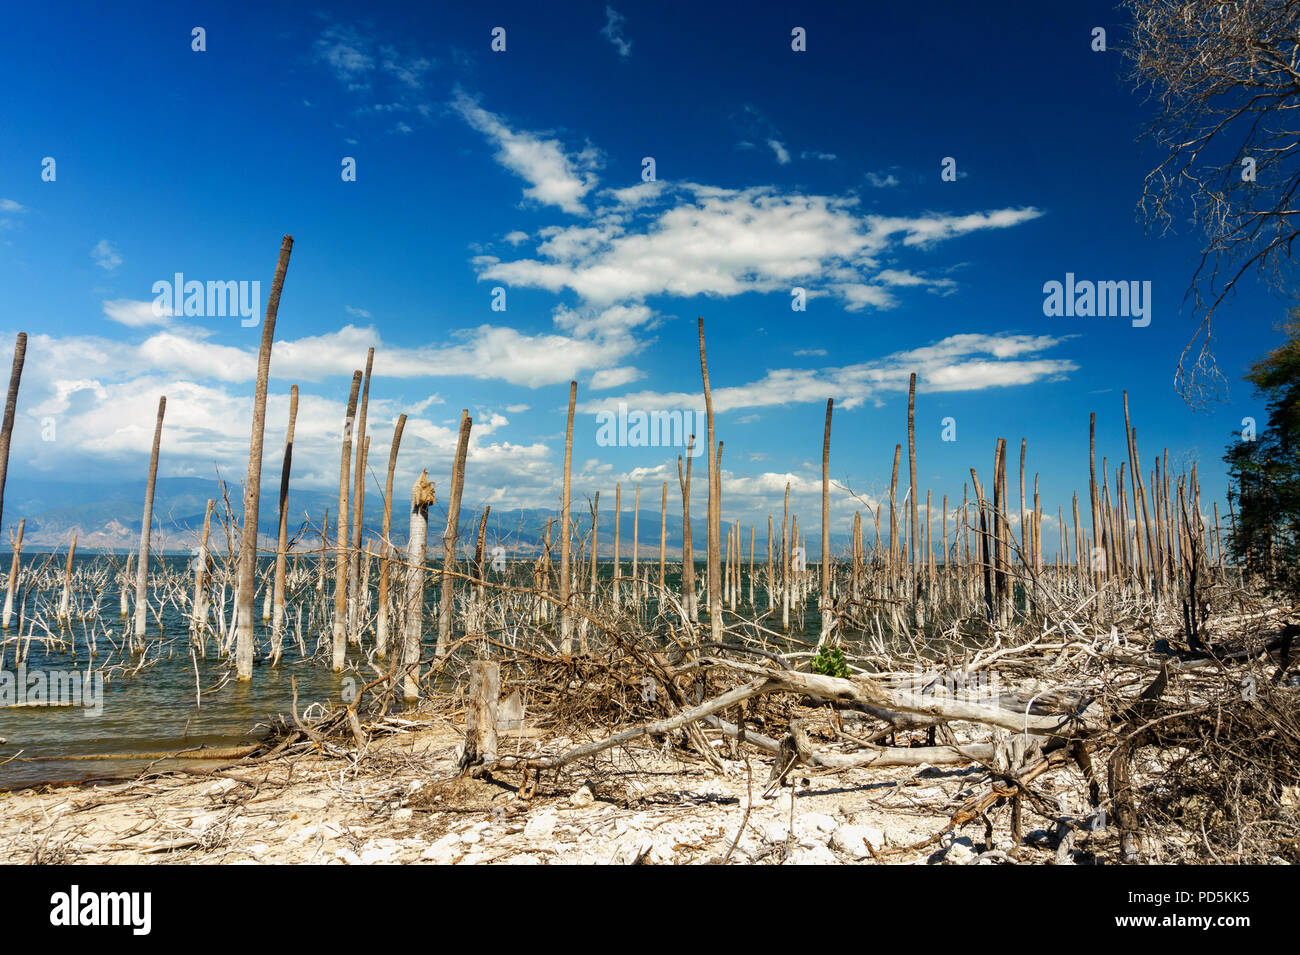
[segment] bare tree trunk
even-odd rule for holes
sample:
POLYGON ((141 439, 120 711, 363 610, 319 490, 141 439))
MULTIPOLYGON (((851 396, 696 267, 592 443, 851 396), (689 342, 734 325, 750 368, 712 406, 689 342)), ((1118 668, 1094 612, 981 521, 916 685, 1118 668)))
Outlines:
POLYGON ((910 518, 910 525, 908 546, 909 568, 909 581, 912 593, 913 609, 916 610, 918 593, 917 554, 919 543, 919 487, 917 481, 914 408, 915 404, 916 374, 912 373, 910 377, 908 403, 909 502, 910 518))
POLYGON ((292 236, 285 235, 283 239, 268 301, 259 355, 247 476, 244 490, 242 527, 237 568, 236 607, 236 674, 239 681, 251 680, 254 648, 254 602, 255 598, 260 485, 270 360, 279 301, 293 243, 292 236))
POLYGON ((273 663, 279 663, 282 654, 287 543, 288 498, 299 391, 297 385, 292 385, 290 395, 289 418, 282 467, 279 500, 278 536, 274 577, 271 638, 273 663))
POLYGON ((210 524, 214 506, 214 499, 207 499, 201 541, 196 558, 193 604, 190 627, 191 633, 197 634, 200 648, 205 648, 205 631, 207 627, 208 599, 208 589, 207 580, 209 561, 209 550, 210 524))
POLYGON ((346 659, 348 549, 349 535, 349 483, 352 454, 353 430, 359 390, 363 374, 361 370, 356 370, 353 377, 345 417, 341 453, 339 485, 339 505, 337 515, 338 530, 335 563, 334 613, 332 623, 332 670, 337 673, 343 671, 346 659))
POLYGON ((659 554, 659 573, 658 584, 662 601, 662 595, 665 585, 666 561, 666 511, 668 486, 667 481, 663 482, 661 505, 661 528, 659 554))
POLYGON ((455 566, 455 553, 458 537, 459 516, 464 485, 466 460, 472 423, 467 411, 463 409, 456 454, 452 470, 447 522, 443 537, 443 557, 438 629, 437 654, 440 658, 448 652, 451 642, 454 605, 454 580, 451 575, 455 566))
POLYGON ((66 561, 64 579, 59 610, 56 619, 65 623, 70 622, 71 611, 72 570, 76 552, 77 536, 75 529, 66 561))
POLYGON ((682 456, 678 455, 678 473, 683 502, 683 559, 681 583, 683 606, 687 618, 683 623, 688 627, 697 622, 691 523, 690 513, 691 475, 695 435, 692 434, 688 441, 685 472, 683 477, 682 456))
POLYGON ((706 410, 706 425, 707 429, 706 452, 708 459, 709 492, 707 516, 708 530, 707 579, 711 635, 714 642, 722 643, 722 609, 720 547, 721 530, 720 523, 720 490, 719 459, 715 442, 714 417, 705 346, 704 322, 702 316, 698 321, 699 350, 706 410))
POLYGON ((16 405, 24 362, 27 342, 27 334, 21 331, 17 336, 9 385, 4 412, 3 423, 0 427, 0 526, 2 526, 3 502, 12 432, 16 414, 16 405))
MULTIPOLYGON (((577 387, 576 381, 571 381, 568 406, 564 457, 560 528, 561 540, 561 551, 559 575, 560 629, 560 645, 562 654, 572 654, 572 619, 569 606, 570 590, 570 519, 571 497, 571 472, 574 417, 577 387)), ((615 569, 615 580, 617 580, 617 563, 615 569)))
POLYGON ((392 498, 395 468, 402 435, 406 421, 406 414, 401 414, 398 419, 394 431, 386 477, 381 538, 381 550, 376 631, 376 654, 381 659, 386 656, 389 642, 389 598, 392 498))
POLYGON ((620 549, 621 539, 620 535, 621 515, 621 484, 616 483, 616 494, 614 512, 613 572, 612 597, 612 603, 615 610, 619 609, 621 604, 620 597, 620 549))
POLYGON ((404 631, 402 654, 403 667, 402 680, 404 700, 412 702, 418 699, 418 669, 422 641, 425 567, 427 547, 428 509, 436 500, 434 489, 427 479, 427 470, 423 470, 413 486, 406 558, 404 631))
POLYGON ((148 609, 147 598, 148 573, 153 504, 161 436, 167 398, 161 396, 159 402, 145 496, 137 569, 133 642, 138 641, 142 644, 146 634, 148 609))
POLYGON ((819 644, 829 636, 832 604, 830 593, 831 571, 829 533, 829 457, 833 404, 833 397, 827 401, 824 431, 822 462, 821 567, 820 597, 819 604, 821 626, 819 644))
POLYGON ((10 571, 7 583, 5 603, 3 610, 2 628, 7 631, 11 624, 15 591, 21 568, 20 562, 25 524, 25 518, 22 518, 15 534, 11 539, 12 554, 10 571))
POLYGON ((368 396, 374 357, 374 347, 369 347, 366 359, 356 433, 356 445, 359 451, 355 459, 352 499, 353 514, 351 532, 350 566, 349 570, 348 641, 355 645, 360 641, 359 614, 366 597, 360 590, 360 568, 363 527, 365 483, 365 472, 368 455, 367 413, 368 407, 368 396))

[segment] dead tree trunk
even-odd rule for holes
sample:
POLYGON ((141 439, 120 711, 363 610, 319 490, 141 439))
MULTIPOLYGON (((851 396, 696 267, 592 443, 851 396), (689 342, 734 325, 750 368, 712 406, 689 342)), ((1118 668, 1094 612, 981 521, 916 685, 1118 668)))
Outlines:
POLYGON ((455 553, 458 537, 459 516, 464 484, 466 459, 472 423, 467 411, 463 409, 449 493, 447 522, 443 537, 443 557, 438 629, 437 654, 440 658, 448 652, 451 642, 454 605, 454 581, 455 553))
POLYGON ((381 549, 376 630, 376 655, 382 659, 387 655, 389 636, 389 598, 392 498, 395 468, 402 435, 407 415, 401 414, 396 422, 387 470, 381 536, 381 549))
POLYGON ((143 643, 147 628, 147 595, 150 539, 151 535, 153 505, 162 427, 167 399, 162 395, 159 402, 145 496, 136 579, 136 596, 133 637, 133 650, 136 642, 143 643))
POLYGON ((278 531, 273 595, 271 641, 272 663, 278 663, 282 654, 287 548, 288 499, 298 399, 298 385, 292 385, 290 395, 289 419, 282 465, 279 500, 278 531))
POLYGON ((4 490, 7 477, 7 468, 11 443, 11 439, 16 413, 16 405, 24 362, 27 342, 27 334, 21 331, 17 336, 9 386, 6 399, 3 422, 0 426, 0 526, 2 526, 4 490))
MULTIPOLYGON (((560 647, 563 654, 572 654, 572 619, 569 606, 570 592, 570 533, 571 475, 573 428, 577 387, 576 381, 571 381, 568 406, 564 457, 560 528, 561 539, 560 543, 561 549, 559 575, 560 627, 560 647)), ((614 574, 617 581, 617 566, 614 574)))
POLYGON ((405 589, 404 638, 401 656, 403 664, 402 681, 404 700, 414 702, 419 697, 418 676, 423 627, 425 565, 427 548, 428 508, 437 501, 434 490, 427 478, 427 470, 423 470, 413 487, 412 493, 406 562, 405 589))
POLYGON ((349 522, 349 483, 354 421, 362 375, 362 370, 356 370, 353 377, 345 417, 342 442, 339 484, 339 506, 337 514, 338 528, 335 567, 334 613, 332 623, 332 672, 342 672, 345 667, 347 635, 347 595, 349 522))
POLYGON ((239 681, 251 680, 254 648, 254 601, 255 597, 260 487, 269 368, 278 307, 293 241, 287 234, 283 239, 268 300, 259 355, 247 475, 244 490, 242 526, 237 568, 236 607, 236 674, 239 681))

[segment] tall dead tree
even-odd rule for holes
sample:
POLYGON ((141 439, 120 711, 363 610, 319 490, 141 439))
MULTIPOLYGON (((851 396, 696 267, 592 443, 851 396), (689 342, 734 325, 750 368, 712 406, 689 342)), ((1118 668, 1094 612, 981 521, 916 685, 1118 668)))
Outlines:
POLYGON ((714 417, 705 346, 704 321, 700 316, 698 323, 699 352, 705 401, 707 435, 705 451, 708 457, 709 494, 707 511, 708 533, 707 580, 711 635, 714 642, 722 643, 721 544, 720 509, 721 485, 719 472, 719 460, 715 439, 714 417))
POLYGON ((159 401, 144 503, 137 570, 133 640, 133 649, 142 648, 147 629, 148 604, 147 599, 149 556, 154 496, 161 436, 167 398, 163 395, 159 401))
POLYGON ((381 547, 380 568, 377 599, 378 603, 376 626, 376 653, 379 658, 386 657, 389 640, 389 603, 391 535, 392 498, 395 469, 402 435, 407 418, 405 414, 401 414, 396 423, 387 467, 381 535, 381 547))
POLYGON ((830 632, 832 603, 830 594, 831 570, 829 532, 829 494, 830 490, 829 467, 829 458, 833 405, 833 398, 827 399, 822 457, 821 560, 821 574, 819 607, 821 622, 821 629, 819 643, 826 640, 830 632))
POLYGON ((293 243, 292 236, 284 235, 267 304, 259 353, 247 474, 243 499, 243 522, 238 555, 236 597, 236 676, 239 681, 251 680, 254 645, 254 602, 255 598, 260 489, 269 369, 279 301, 293 243))
POLYGON ((363 372, 357 369, 353 375, 343 428, 339 485, 339 505, 337 515, 338 529, 335 564, 334 612, 332 622, 332 670, 337 673, 343 671, 346 659, 347 633, 347 596, 349 523, 349 484, 353 431, 359 391, 363 372))
POLYGON ((560 528, 561 540, 561 552, 559 576, 560 625, 560 642, 562 654, 572 654, 572 619, 569 606, 570 590, 570 532, 571 474, 574 412, 575 414, 577 382, 571 380, 569 394, 564 457, 560 528))
POLYGON ((7 468, 16 413, 16 405, 24 362, 27 343, 27 334, 21 331, 17 336, 14 353, 9 386, 6 399, 2 426, 0 426, 0 526, 2 526, 4 490, 7 478, 7 468))
POLYGON ((368 398, 375 348, 369 347, 365 365, 359 411, 357 419, 356 440, 359 451, 355 456, 355 463, 351 504, 353 509, 349 572, 349 641, 355 644, 360 638, 360 617, 365 595, 360 592, 361 580, 360 570, 365 490, 365 472, 367 460, 368 441, 367 424, 368 398))
POLYGON ((437 656, 444 656, 450 649, 454 608, 454 582, 455 554, 458 538, 459 517, 464 486, 466 461, 472 422, 467 410, 462 410, 457 447, 451 476, 446 527, 443 536, 443 556, 438 628, 437 656))
POLYGON ((278 529, 275 567, 274 571, 271 640, 273 662, 279 662, 281 656, 285 605, 288 505, 289 489, 299 392, 296 384, 291 386, 288 424, 283 458, 278 507, 278 529))
POLYGON ((404 627, 401 657, 403 663, 401 678, 404 699, 409 703, 418 699, 418 670, 422 645, 425 566, 427 553, 428 509, 436 500, 434 488, 427 479, 427 471, 423 469, 412 490, 406 564, 404 606, 404 627))

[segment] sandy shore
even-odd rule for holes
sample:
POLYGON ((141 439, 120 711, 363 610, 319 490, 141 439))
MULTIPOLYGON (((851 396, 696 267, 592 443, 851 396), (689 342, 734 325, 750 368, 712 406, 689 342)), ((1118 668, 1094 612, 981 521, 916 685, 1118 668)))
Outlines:
MULTIPOLYGON (((730 852, 731 863, 818 864, 1051 862, 1049 836, 1027 818, 1025 845, 1011 843, 1006 818, 996 819, 995 845, 987 852, 982 821, 930 844, 963 801, 985 786, 981 768, 876 769, 792 775, 793 784, 764 796, 770 761, 729 757, 726 742, 714 741, 727 772, 720 773, 679 749, 645 745, 609 752, 560 773, 546 772, 529 799, 517 794, 518 774, 479 779, 457 777, 455 763, 460 737, 448 720, 437 717, 371 741, 362 759, 314 753, 259 763, 160 771, 132 781, 0 792, 0 862, 17 863, 616 864, 704 864, 721 862, 730 852)), ((554 752, 569 741, 527 732, 503 740, 502 753, 554 752)), ((1048 793, 1078 791, 1046 775, 1042 783, 1048 793)))

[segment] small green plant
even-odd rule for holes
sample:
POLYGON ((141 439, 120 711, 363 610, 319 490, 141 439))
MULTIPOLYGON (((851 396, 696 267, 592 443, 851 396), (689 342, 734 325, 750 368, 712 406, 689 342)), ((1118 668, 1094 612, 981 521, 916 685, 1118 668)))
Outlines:
POLYGON ((811 661, 812 670, 818 674, 835 677, 850 677, 851 671, 844 659, 844 654, 842 649, 838 647, 822 646, 817 651, 811 661))

